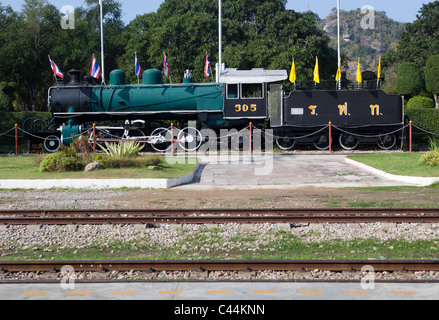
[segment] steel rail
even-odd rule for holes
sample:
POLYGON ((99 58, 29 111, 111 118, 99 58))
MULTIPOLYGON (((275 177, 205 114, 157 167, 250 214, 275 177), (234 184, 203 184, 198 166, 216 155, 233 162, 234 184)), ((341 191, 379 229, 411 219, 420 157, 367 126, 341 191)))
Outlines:
POLYGON ((322 214, 346 215, 361 214, 435 214, 439 214, 439 208, 303 208, 262 208, 256 209, 250 208, 228 209, 211 208, 207 209, 180 209, 102 209, 98 210, 94 209, 68 210, 48 209, 14 210, 0 210, 0 216, 11 215, 65 215, 69 214, 84 215, 100 214, 117 215, 131 214, 132 215, 143 215, 148 214, 161 215, 182 214, 180 215, 203 214, 234 214, 238 215, 247 214, 291 214, 296 215, 301 214, 305 215, 322 214))
POLYGON ((70 224, 158 224, 162 223, 171 224, 248 223, 365 223, 382 222, 405 223, 439 223, 439 208, 406 208, 402 209, 384 208, 332 208, 330 209, 157 209, 135 210, 6 210, 0 211, 0 225, 57 224, 61 225, 70 224))
POLYGON ((0 271, 5 272, 60 272, 64 267, 68 266, 73 267, 75 272, 106 272, 117 271, 121 272, 128 271, 153 272, 166 271, 260 271, 264 270, 277 271, 299 271, 303 272, 315 270, 321 270, 337 272, 347 271, 354 272, 365 270, 372 270, 376 272, 403 272, 426 271, 439 271, 439 260, 187 260, 167 260, 165 261, 153 260, 151 261, 0 261, 0 271))

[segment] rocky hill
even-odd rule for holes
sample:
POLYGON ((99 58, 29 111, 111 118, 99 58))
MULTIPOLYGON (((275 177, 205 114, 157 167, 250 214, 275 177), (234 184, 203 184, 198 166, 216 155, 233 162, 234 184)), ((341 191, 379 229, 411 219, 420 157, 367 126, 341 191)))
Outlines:
MULTIPOLYGON (((351 80, 355 79, 358 57, 360 58, 362 71, 369 70, 376 72, 378 67, 378 59, 386 52, 390 50, 394 50, 405 27, 405 23, 398 22, 388 18, 385 12, 375 11, 374 20, 368 19, 370 12, 366 12, 362 13, 360 8, 356 10, 348 11, 340 10, 340 42, 342 58, 345 57, 349 68, 344 70, 347 74, 347 78, 351 80), (370 30, 364 27, 371 26, 370 30)), ((336 49, 337 47, 337 13, 335 7, 329 15, 318 23, 320 28, 331 37, 331 46, 336 49)))

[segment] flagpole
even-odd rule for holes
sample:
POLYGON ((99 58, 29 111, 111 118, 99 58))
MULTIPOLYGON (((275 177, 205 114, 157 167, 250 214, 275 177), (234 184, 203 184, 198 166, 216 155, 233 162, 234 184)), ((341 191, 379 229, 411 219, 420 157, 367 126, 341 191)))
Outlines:
POLYGON ((103 28, 103 0, 99 0, 100 10, 100 20, 101 38, 101 56, 102 74, 102 84, 106 85, 105 84, 105 78, 104 59, 104 47, 103 28))
POLYGON ((337 0, 337 29, 338 53, 338 61, 342 60, 341 59, 340 39, 340 0, 337 0))
POLYGON ((222 2, 223 1, 219 0, 219 9, 218 13, 219 27, 219 65, 217 69, 218 69, 216 82, 219 83, 220 81, 220 76, 222 69, 222 2))
POLYGON ((378 72, 377 77, 377 90, 381 89, 380 88, 380 84, 381 72, 381 55, 379 58, 378 72))
MULTIPOLYGON (((341 69, 341 58, 340 39, 340 0, 337 0, 337 29, 338 53, 338 63, 341 69)), ((338 89, 341 89, 341 78, 339 78, 338 83, 338 89)))

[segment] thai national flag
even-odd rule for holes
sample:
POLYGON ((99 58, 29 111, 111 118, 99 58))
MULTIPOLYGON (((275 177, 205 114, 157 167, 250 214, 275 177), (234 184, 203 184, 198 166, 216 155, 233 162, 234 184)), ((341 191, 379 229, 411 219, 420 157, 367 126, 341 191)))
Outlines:
POLYGON ((141 73, 142 71, 139 63, 137 58, 137 54, 135 52, 135 73, 139 79, 141 77, 141 73))
POLYGON ((165 53, 164 55, 164 75, 169 77, 170 76, 170 72, 167 60, 167 57, 165 53))
POLYGON ((101 76, 101 71, 100 67, 95 58, 94 54, 93 53, 93 57, 92 64, 90 70, 89 75, 97 79, 101 76))
POLYGON ((210 63, 209 58, 207 52, 206 53, 206 60, 204 69, 204 73, 205 77, 209 77, 210 73, 210 63))
POLYGON ((52 61, 49 55, 49 59, 51 67, 52 70, 55 75, 63 79, 64 78, 64 74, 62 73, 58 67, 53 61, 53 59, 52 61))

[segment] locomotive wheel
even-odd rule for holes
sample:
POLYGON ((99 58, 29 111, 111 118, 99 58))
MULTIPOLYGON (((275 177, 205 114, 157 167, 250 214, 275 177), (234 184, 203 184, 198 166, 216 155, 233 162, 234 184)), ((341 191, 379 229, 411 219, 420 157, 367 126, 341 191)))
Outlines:
POLYGON ((319 150, 325 150, 329 149, 329 134, 325 133, 323 134, 321 134, 314 143, 315 148, 319 150))
POLYGON ((50 153, 56 152, 61 146, 61 142, 60 138, 54 135, 49 135, 51 136, 46 137, 44 141, 43 145, 46 151, 50 153))
POLYGON ((281 137, 276 139, 276 143, 281 150, 286 150, 284 151, 290 150, 295 146, 296 140, 290 137, 281 137))
POLYGON ((151 133, 150 141, 151 139, 151 147, 155 150, 159 152, 164 152, 168 151, 171 147, 171 131, 166 128, 160 127, 156 129, 151 133))
POLYGON ((383 150, 387 150, 391 149, 396 145, 397 139, 395 134, 386 134, 388 135, 380 136, 379 138, 379 142, 376 144, 383 150))
POLYGON ((179 145, 183 150, 188 151, 193 151, 197 150, 200 146, 202 142, 203 138, 200 131, 193 127, 186 127, 179 132, 178 137, 178 141, 179 145))
POLYGON ((135 140, 133 141, 143 140, 141 141, 143 142, 139 142, 140 145, 144 147, 146 146, 146 143, 144 142, 143 141, 146 140, 145 134, 141 130, 137 129, 134 129, 129 131, 129 138, 135 140))
POLYGON ((339 138, 339 142, 342 148, 346 150, 353 150, 358 146, 359 142, 357 138, 355 136, 350 134, 342 133, 339 138))

